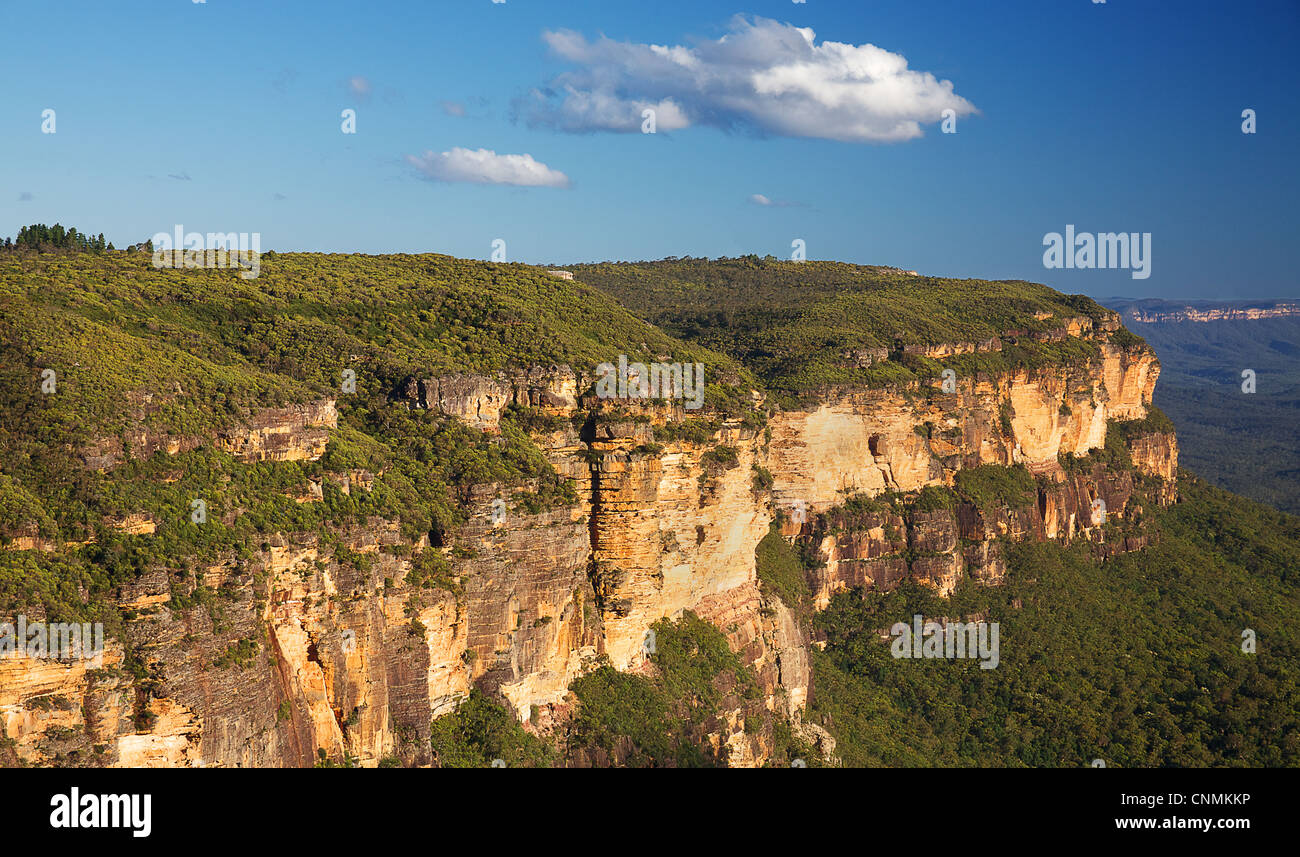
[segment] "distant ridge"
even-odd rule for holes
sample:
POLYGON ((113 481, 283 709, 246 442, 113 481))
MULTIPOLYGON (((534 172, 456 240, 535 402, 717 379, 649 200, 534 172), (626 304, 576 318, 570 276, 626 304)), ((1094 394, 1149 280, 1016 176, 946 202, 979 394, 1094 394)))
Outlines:
POLYGON ((1128 328, 1145 339, 1155 350, 1163 369, 1153 398, 1178 426, 1182 464, 1208 480, 1225 488, 1293 514, 1300 514, 1300 485, 1295 478, 1300 469, 1300 452, 1295 443, 1295 417, 1300 408, 1300 302, 1295 299, 1232 301, 1109 298, 1101 302, 1120 314, 1128 328), (1243 387, 1248 369, 1258 381, 1253 394, 1243 387))
POLYGON ((1126 323, 1153 324, 1163 323, 1256 320, 1277 318, 1300 317, 1300 302, 1284 300, 1249 301, 1231 301, 1225 302, 1205 300, 1179 302, 1156 299, 1140 299, 1111 298, 1100 301, 1106 306, 1119 312, 1126 323))

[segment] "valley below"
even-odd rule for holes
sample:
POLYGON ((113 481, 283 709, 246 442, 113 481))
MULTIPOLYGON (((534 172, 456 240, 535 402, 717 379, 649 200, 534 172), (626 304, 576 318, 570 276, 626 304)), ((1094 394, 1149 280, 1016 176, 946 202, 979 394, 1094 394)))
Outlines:
POLYGON ((1178 425, 1185 465, 1219 486, 1293 514, 1300 513, 1300 450, 1295 441, 1297 416, 1300 412, 1300 305, 1288 301, 1214 302, 1130 301, 1112 298, 1105 303, 1121 313, 1130 329, 1147 339, 1162 363, 1162 380, 1153 399, 1178 425))

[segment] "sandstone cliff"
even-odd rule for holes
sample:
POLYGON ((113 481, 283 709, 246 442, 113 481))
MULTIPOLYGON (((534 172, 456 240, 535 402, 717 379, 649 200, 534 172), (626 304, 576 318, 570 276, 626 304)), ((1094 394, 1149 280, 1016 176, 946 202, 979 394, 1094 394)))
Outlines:
MULTIPOLYGON (((116 642, 99 668, 24 659, 0 659, 0 720, 19 760, 78 764, 90 757, 112 765, 303 766, 321 757, 427 764, 430 719, 454 709, 474 685, 500 696, 530 728, 545 730, 563 717, 569 683, 603 656, 618 669, 640 669, 650 623, 688 609, 717 626, 758 675, 764 708, 797 724, 811 687, 807 635, 786 604, 764 594, 757 582, 754 550, 779 515, 789 540, 804 540, 822 560, 812 579, 816 608, 855 585, 888 589, 909 576, 948 594, 964 576, 994 585, 1006 574, 1005 540, 1088 538, 1102 552, 1142 547, 1141 531, 1115 525, 1135 520, 1133 473, 1101 465, 1062 466, 1106 445, 1108 423, 1144 418, 1160 368, 1149 349, 1114 345, 1087 320, 1062 326, 1060 336, 1096 339, 1100 357, 1081 365, 956 378, 953 386, 829 390, 809 409, 771 411, 766 428, 724 419, 691 433, 672 430, 702 419, 672 404, 602 402, 589 394, 592 376, 559 365, 496 375, 413 379, 399 394, 413 409, 435 411, 493 434, 510 405, 532 408, 559 421, 533 437, 556 471, 577 488, 577 503, 534 513, 511 499, 512 486, 481 485, 468 500, 463 524, 438 544, 403 537, 396 523, 378 519, 340 534, 287 533, 189 577, 161 568, 121 591, 131 663, 116 642), (1037 480, 1033 498, 1019 506, 922 509, 901 501, 846 508, 850 498, 890 498, 953 485, 959 472, 987 464, 1024 466, 1037 480), (408 576, 422 552, 436 552, 452 571, 433 586, 408 576)), ((214 443, 242 461, 318 459, 338 418, 333 400, 261 413, 214 443)), ((1153 432, 1132 439, 1132 459, 1140 477, 1159 480, 1161 502, 1172 502, 1178 450, 1172 434, 1153 432)), ((768 748, 764 736, 747 733, 744 709, 737 707, 709 739, 735 765, 762 765, 768 748)), ((109 468, 125 456, 188 449, 199 440, 156 437, 143 430, 128 440, 102 440, 86 457, 92 467, 109 468)), ((993 350, 988 342, 930 346, 930 357, 993 350)), ((358 471, 344 475, 349 491, 365 491, 373 476, 358 471)), ((148 539, 146 521, 130 520, 122 528, 148 539)))

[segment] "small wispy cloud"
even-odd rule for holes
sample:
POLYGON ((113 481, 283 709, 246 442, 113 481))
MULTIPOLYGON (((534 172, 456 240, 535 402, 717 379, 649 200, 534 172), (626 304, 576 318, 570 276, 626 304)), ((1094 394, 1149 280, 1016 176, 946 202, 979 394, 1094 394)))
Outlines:
POLYGON ((775 200, 761 193, 756 193, 749 196, 749 201, 753 204, 764 207, 800 207, 802 203, 782 200, 775 200))
POLYGON ((182 172, 178 174, 168 174, 168 178, 180 181, 190 181, 192 180, 190 176, 187 172, 182 172))
POLYGON ((30 192, 23 191, 19 193, 17 201, 22 202, 26 202, 34 200, 34 195, 30 192))
POLYGON ((372 85, 368 78, 361 76, 352 76, 348 82, 348 90, 352 96, 362 99, 368 98, 372 91, 372 85))
POLYGON ((273 200, 280 201, 286 200, 288 198, 284 194, 277 192, 273 194, 273 200))
POLYGON ((441 108, 446 115, 457 117, 464 117, 467 111, 465 105, 456 101, 445 100, 440 103, 441 108))
POLYGON ((568 176, 536 160, 529 154, 500 154, 488 149, 471 150, 458 147, 437 154, 430 150, 420 156, 406 155, 406 161, 425 177, 434 181, 509 185, 525 187, 548 187, 567 188, 572 184, 568 176))

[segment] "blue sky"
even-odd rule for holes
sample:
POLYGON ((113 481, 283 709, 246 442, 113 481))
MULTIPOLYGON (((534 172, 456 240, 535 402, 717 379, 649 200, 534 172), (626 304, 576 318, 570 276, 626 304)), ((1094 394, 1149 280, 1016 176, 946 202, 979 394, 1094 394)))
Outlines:
POLYGON ((22 223, 61 221, 125 245, 171 229, 261 232, 263 249, 380 252, 437 252, 487 259, 495 238, 506 239, 509 261, 556 262, 754 254, 789 257, 792 239, 804 239, 809 258, 893 265, 944 276, 1029 279, 1096 296, 1296 297, 1297 166, 1300 5, 1294 2, 931 0, 735 4, 699 0, 646 3, 459 0, 455 2, 163 2, 5 4, 0 63, 8 89, 0 114, 0 234, 15 234, 22 223), (828 43, 875 46, 907 61, 899 89, 847 86, 825 67, 797 73, 816 98, 791 102, 709 82, 756 68, 780 71, 782 53, 746 52, 744 69, 717 58, 720 38, 736 52, 745 27, 788 35, 788 25, 814 30, 818 58, 828 43), (1046 270, 1042 237, 1070 223, 1080 231, 1152 233, 1151 277, 1135 281, 1125 270, 1046 270), (611 114, 570 114, 553 98, 539 114, 535 90, 563 93, 565 83, 582 93, 611 94, 631 105, 666 96, 683 114, 651 134, 603 130, 611 114), (482 178, 518 180, 518 161, 467 182, 458 149, 530 156, 551 186, 483 183, 482 178), (694 82, 658 77, 642 45, 682 46, 706 66, 694 82), (877 119, 918 110, 920 137, 882 143, 877 119), (964 102, 954 135, 941 133, 934 106, 964 102), (340 112, 356 109, 357 134, 342 134, 340 112), (1242 134, 1241 112, 1257 112, 1258 133, 1242 134), (56 110, 56 133, 40 133, 45 109, 56 110))

